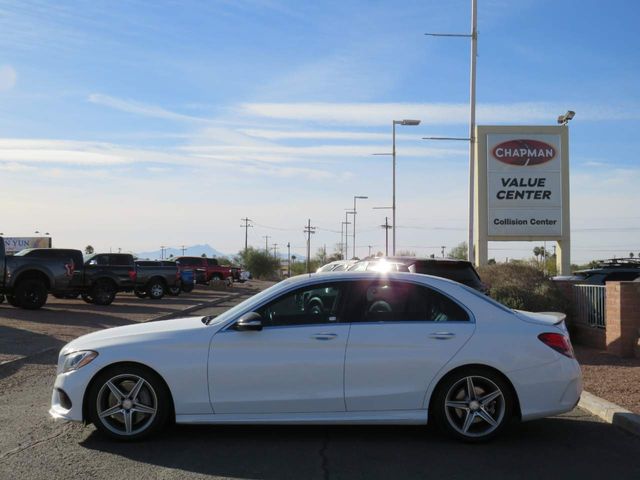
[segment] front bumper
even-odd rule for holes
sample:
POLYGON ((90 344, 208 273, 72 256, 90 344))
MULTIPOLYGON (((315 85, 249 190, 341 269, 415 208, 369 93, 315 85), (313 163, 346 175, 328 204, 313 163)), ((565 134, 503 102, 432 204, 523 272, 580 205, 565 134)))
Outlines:
POLYGON ((84 420, 83 415, 83 407, 85 391, 96 370, 96 368, 91 364, 79 369, 65 373, 59 373, 56 378, 53 389, 49 414, 55 419, 60 419, 80 422, 84 420))

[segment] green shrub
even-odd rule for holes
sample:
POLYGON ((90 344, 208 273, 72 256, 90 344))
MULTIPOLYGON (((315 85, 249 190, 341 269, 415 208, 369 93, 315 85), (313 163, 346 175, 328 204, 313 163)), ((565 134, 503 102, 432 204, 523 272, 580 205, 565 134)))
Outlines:
POLYGON ((568 313, 569 305, 562 293, 554 283, 549 279, 536 267, 523 263, 501 263, 480 267, 478 271, 482 280, 489 288, 490 296, 496 300, 511 308, 530 311, 556 311, 568 313))
POLYGON ((242 264, 246 270, 250 271, 254 279, 255 278, 265 280, 278 280, 279 278, 280 261, 276 258, 264 251, 250 247, 245 251, 241 251, 238 255, 242 264))

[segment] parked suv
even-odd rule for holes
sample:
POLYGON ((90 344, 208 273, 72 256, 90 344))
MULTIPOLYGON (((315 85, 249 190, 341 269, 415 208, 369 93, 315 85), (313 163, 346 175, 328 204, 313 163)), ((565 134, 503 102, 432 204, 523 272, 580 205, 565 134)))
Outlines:
POLYGON ((471 262, 467 261, 450 259, 422 259, 411 257, 375 257, 362 260, 349 268, 350 271, 409 272, 436 276, 456 281, 475 289, 483 293, 487 293, 487 287, 482 282, 471 262))
POLYGON ((604 285, 610 281, 632 281, 640 279, 640 259, 628 258, 623 258, 619 259, 610 259, 600 261, 597 267, 574 272, 573 276, 557 278, 563 280, 568 280, 584 284, 595 285, 604 285))

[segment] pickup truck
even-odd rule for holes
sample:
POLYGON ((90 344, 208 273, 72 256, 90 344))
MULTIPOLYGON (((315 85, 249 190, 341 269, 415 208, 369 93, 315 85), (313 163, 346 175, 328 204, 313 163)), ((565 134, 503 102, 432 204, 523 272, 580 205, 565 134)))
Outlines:
POLYGON ((13 306, 33 310, 41 308, 46 302, 49 293, 63 295, 77 291, 82 283, 82 252, 78 250, 45 248, 41 249, 26 249, 10 257, 5 254, 4 240, 0 237, 0 294, 4 294, 8 302, 13 306))
POLYGON ((99 305, 108 305, 112 303, 117 293, 125 291, 133 291, 136 283, 137 273, 132 254, 97 253, 85 257, 80 292, 83 299, 88 303, 93 303, 99 305))
POLYGON ((134 292, 139 298, 143 298, 148 297, 154 300, 159 300, 167 293, 178 295, 181 290, 181 272, 179 271, 175 262, 165 261, 135 261, 136 274, 137 273, 134 292))
POLYGON ((180 270, 192 270, 196 272, 197 283, 207 283, 213 280, 226 280, 232 278, 232 274, 231 267, 227 266, 220 266, 216 258, 194 257, 183 256, 175 258, 175 260, 180 270))

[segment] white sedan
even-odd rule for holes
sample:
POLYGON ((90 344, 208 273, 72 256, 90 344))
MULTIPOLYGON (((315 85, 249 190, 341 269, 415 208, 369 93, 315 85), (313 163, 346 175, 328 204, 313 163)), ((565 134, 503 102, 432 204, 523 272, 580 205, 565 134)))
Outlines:
POLYGON ((425 424, 432 421, 448 434, 468 442, 492 439, 513 420, 529 420, 571 411, 581 395, 581 374, 561 315, 513 311, 468 287, 442 278, 406 273, 347 272, 300 276, 283 281, 214 318, 196 317, 119 327, 88 334, 69 343, 61 350, 50 412, 53 417, 94 423, 98 430, 114 438, 125 440, 139 439, 159 430, 170 418, 181 424, 425 424))

